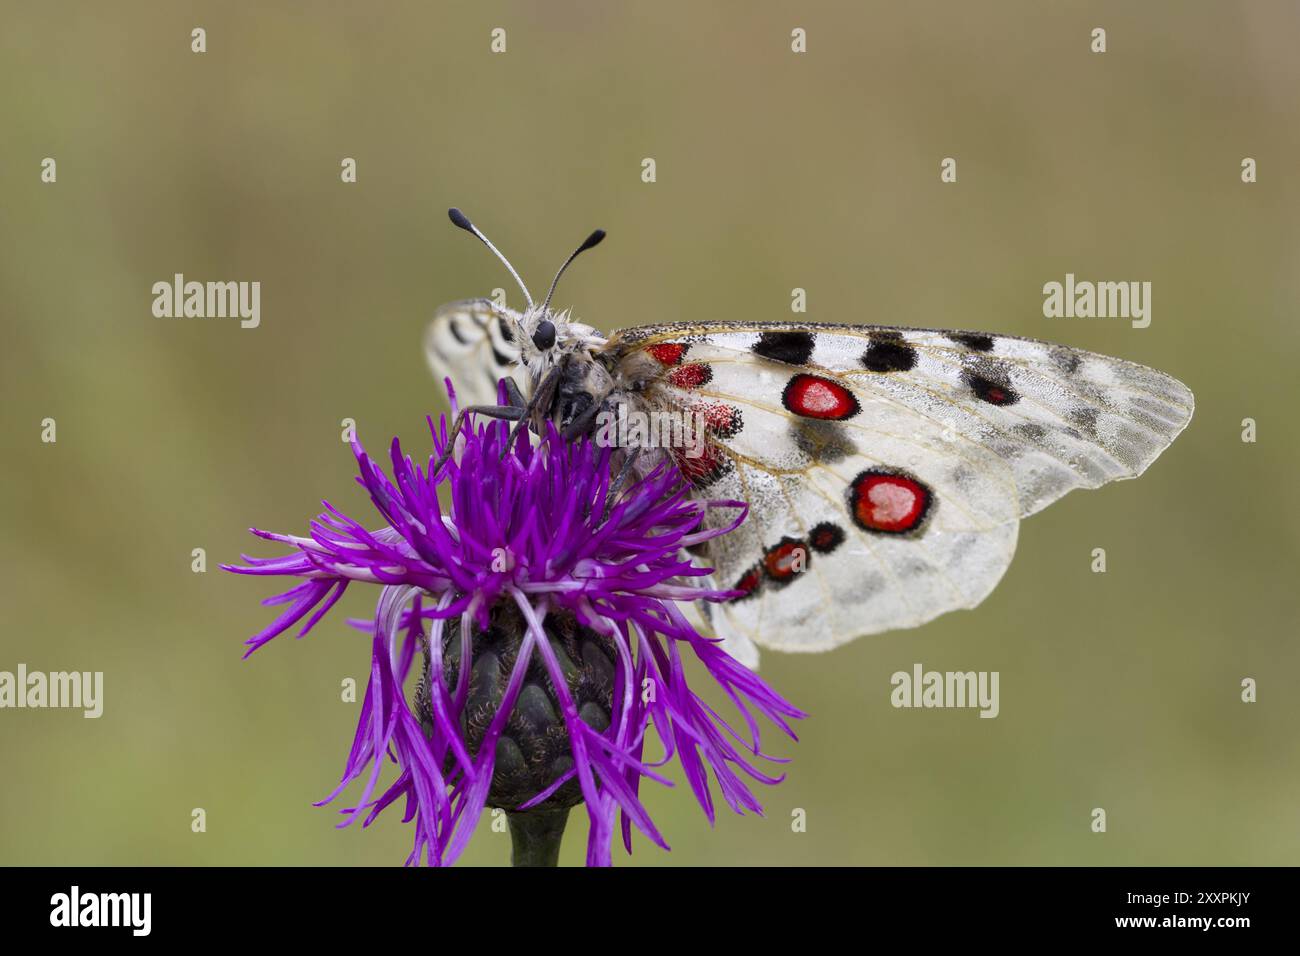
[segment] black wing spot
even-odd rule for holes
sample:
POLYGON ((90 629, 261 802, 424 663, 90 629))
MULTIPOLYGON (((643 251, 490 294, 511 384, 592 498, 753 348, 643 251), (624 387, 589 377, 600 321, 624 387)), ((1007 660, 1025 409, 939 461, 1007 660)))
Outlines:
POLYGON ((994 339, 988 335, 976 333, 952 332, 946 334, 949 339, 974 351, 981 352, 991 352, 994 347, 994 339))
POLYGON ((503 317, 498 319, 498 329, 504 341, 514 344, 514 335, 507 320, 503 317))
POLYGON ((909 371, 915 366, 917 358, 916 350, 905 343, 898 332, 876 333, 871 335, 871 342, 861 358, 861 363, 867 370, 882 373, 909 371))
POLYGON ((758 341, 751 347, 754 353, 774 361, 792 365, 806 365, 811 357, 815 342, 812 333, 801 331, 766 331, 761 334, 758 341))
POLYGON ((1005 379, 997 380, 969 370, 965 375, 966 382, 975 396, 986 403, 997 406, 1009 406, 1019 401, 1019 395, 1005 379))
POLYGON ((845 539, 845 532, 841 527, 831 522, 822 522, 812 528, 809 534, 809 543, 814 551, 823 554, 831 553, 842 544, 845 539))

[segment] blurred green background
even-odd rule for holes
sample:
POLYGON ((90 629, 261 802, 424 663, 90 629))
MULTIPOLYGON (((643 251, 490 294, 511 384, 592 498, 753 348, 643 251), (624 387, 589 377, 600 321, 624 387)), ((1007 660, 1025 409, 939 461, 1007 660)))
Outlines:
MULTIPOLYGON (((796 746, 772 737, 773 750, 793 758, 786 784, 762 792, 767 818, 723 816, 712 830, 684 788, 645 791, 673 853, 638 842, 633 864, 1293 864, 1299 861, 1296 418, 1300 224, 1300 11, 1291 3, 652 3, 4 3, 0 48, 0 288, 2 670, 104 670, 106 712, 0 710, 0 863, 400 864, 412 836, 393 811, 368 831, 334 831, 335 811, 310 807, 337 782, 358 715, 339 682, 367 676, 368 645, 342 618, 370 614, 374 594, 357 587, 307 640, 278 639, 245 663, 241 641, 270 621, 269 584, 216 570, 241 552, 279 553, 246 535, 248 525, 299 532, 325 497, 366 518, 339 420, 354 417, 366 444, 424 443, 423 414, 444 409, 419 345, 434 306, 510 284, 497 262, 445 221, 446 206, 463 205, 536 288, 595 225, 611 236, 566 279, 559 302, 602 329, 683 319, 788 319, 791 288, 808 289, 809 320, 958 327, 1043 337, 1147 363, 1186 381, 1199 403, 1190 428, 1141 480, 1072 495, 1022 526, 1017 561, 982 607, 815 656, 764 655, 763 676, 811 715, 796 746), (889 676, 918 662, 936 670, 1000 670, 1002 715, 891 709, 889 676), (179 271, 191 279, 261 281, 262 324, 153 318, 151 285, 179 271), (1041 286, 1070 272, 1082 278, 1153 282, 1153 323, 1043 318, 1041 286), (958 183, 940 184, 939 162, 958 159, 958 183), (1245 676, 1259 680, 1259 703, 1239 701, 1245 676), (1108 833, 1090 832, 1091 808, 1107 808, 1108 833), (1090 53, 1090 30, 1107 29, 1108 53, 1090 53), (492 28, 506 28, 507 53, 488 52, 492 28), (42 158, 57 159, 58 183, 40 183, 42 158), (358 160, 358 183, 340 182, 342 158, 358 160), (1094 547, 1107 549, 1109 573, 1090 573, 1094 547), (1245 156, 1258 160, 1259 183, 1240 182, 1245 156), (807 29, 808 53, 790 52, 792 28, 807 29), (39 441, 43 418, 57 419, 57 444, 39 441), (1258 420, 1258 443, 1240 441, 1244 417, 1258 420), (191 573, 194 547, 207 549, 208 573, 191 573), (207 810, 207 833, 191 833, 192 808, 207 810), (202 26, 208 52, 191 53, 190 30, 202 26), (642 158, 656 159, 658 182, 641 182, 642 158), (807 811, 807 833, 791 832, 793 809, 807 811)), ((464 861, 503 864, 509 837, 482 827, 464 861)), ((562 862, 580 862, 586 820, 576 815, 562 862)))

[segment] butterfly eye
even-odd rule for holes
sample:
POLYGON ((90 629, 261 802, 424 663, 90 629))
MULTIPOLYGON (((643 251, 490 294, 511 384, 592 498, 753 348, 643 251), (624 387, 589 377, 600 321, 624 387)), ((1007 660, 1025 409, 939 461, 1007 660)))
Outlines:
POLYGON ((544 351, 548 350, 554 345, 556 338, 556 329, 553 323, 548 320, 542 320, 537 327, 533 334, 532 339, 534 344, 539 350, 544 351))

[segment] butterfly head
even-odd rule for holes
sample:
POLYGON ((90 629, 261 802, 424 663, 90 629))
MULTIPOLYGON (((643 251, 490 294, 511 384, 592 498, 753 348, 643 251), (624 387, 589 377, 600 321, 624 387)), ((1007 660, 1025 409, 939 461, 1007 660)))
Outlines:
POLYGON ((521 362, 529 367, 536 377, 541 377, 552 367, 559 362, 568 349, 572 337, 569 331, 570 322, 567 312, 553 312, 549 308, 533 307, 519 317, 514 340, 519 349, 521 362))
POLYGON ((545 299, 539 306, 535 304, 525 284, 511 264, 474 224, 459 209, 452 207, 448 216, 455 225, 469 232, 482 241, 507 268, 523 292, 528 307, 520 319, 520 328, 516 329, 516 340, 521 346, 522 359, 533 369, 546 369, 558 363, 564 355, 583 347, 582 343, 594 330, 569 321, 569 312, 555 313, 550 310, 550 304, 560 278, 578 255, 600 243, 607 233, 600 229, 594 230, 564 262, 556 273, 545 299))

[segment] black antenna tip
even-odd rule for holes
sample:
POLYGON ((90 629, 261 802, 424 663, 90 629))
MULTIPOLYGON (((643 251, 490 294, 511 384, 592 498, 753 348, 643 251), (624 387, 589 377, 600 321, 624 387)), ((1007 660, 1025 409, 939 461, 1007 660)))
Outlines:
POLYGON ((596 229, 582 244, 576 252, 580 252, 588 250, 599 244, 606 236, 606 232, 602 229, 596 229))
POLYGON ((448 211, 448 215, 451 222, 458 227, 469 232, 473 232, 473 227, 470 221, 459 208, 451 207, 448 211))

